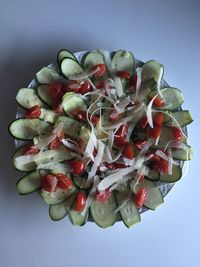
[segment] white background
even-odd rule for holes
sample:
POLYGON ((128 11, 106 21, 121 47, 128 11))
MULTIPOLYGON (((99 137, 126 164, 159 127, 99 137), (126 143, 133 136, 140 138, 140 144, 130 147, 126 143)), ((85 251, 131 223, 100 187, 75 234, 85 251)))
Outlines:
POLYGON ((200 224, 199 205, 200 201, 199 152, 199 107, 200 103, 199 82, 200 74, 199 70, 200 54, 200 4, 198 0, 184 1, 159 1, 152 0, 142 1, 102 1, 44 1, 38 0, 32 1, 0 0, 0 86, 1 93, 0 116, 1 120, 0 149, 0 163, 1 167, 0 184, 0 267, 82 267, 89 266, 102 267, 137 266, 144 267, 148 266, 161 267, 200 267, 200 224), (121 222, 109 229, 104 230, 91 223, 81 228, 74 227, 69 223, 67 218, 60 222, 52 222, 48 216, 48 209, 36 193, 26 197, 18 196, 14 185, 21 174, 14 170, 10 160, 14 149, 13 139, 8 135, 7 128, 10 121, 14 119, 17 107, 14 98, 18 89, 27 85, 37 70, 55 60, 56 54, 60 48, 67 48, 73 51, 101 48, 108 50, 123 48, 133 51, 136 57, 142 60, 155 59, 164 64, 165 68, 165 78, 168 83, 181 89, 185 97, 184 108, 191 110, 195 122, 189 126, 190 142, 194 149, 195 155, 191 162, 188 175, 176 185, 166 198, 164 203, 156 212, 149 212, 142 216, 142 223, 128 230, 121 222))

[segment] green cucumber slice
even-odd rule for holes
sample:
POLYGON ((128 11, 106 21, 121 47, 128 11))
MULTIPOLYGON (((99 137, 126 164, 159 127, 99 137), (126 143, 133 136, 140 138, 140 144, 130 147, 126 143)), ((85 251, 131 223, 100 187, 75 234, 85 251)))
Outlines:
POLYGON ((69 115, 74 110, 79 109, 83 110, 87 110, 87 106, 82 96, 82 95, 76 93, 70 92, 64 94, 63 99, 61 105, 66 113, 69 115))
MULTIPOLYGON (((161 148, 165 147, 170 140, 172 140, 172 135, 171 128, 169 127, 163 127, 161 133, 161 137, 160 135, 159 141, 157 145, 158 146, 154 146, 157 148, 161 148)), ((187 138, 184 136, 181 137, 183 138, 179 141, 182 143, 187 143, 187 138)))
POLYGON ((57 120, 56 121, 55 126, 61 123, 63 123, 64 124, 63 129, 64 133, 69 136, 71 137, 78 138, 79 136, 79 135, 82 125, 83 124, 69 117, 65 116, 59 116, 57 120))
POLYGON ((116 222, 117 218, 117 211, 116 213, 117 206, 114 195, 112 193, 109 199, 102 203, 99 201, 95 199, 93 201, 90 207, 90 211, 93 219, 95 223, 99 226, 103 228, 106 228, 111 226, 116 222))
POLYGON ((88 183, 88 180, 81 176, 77 175, 73 175, 73 180, 75 184, 75 185, 81 189, 85 189, 89 188, 91 183, 88 183))
POLYGON ((43 120, 52 124, 55 123, 56 120, 58 116, 58 114, 51 110, 47 109, 41 108, 41 112, 40 119, 44 119, 43 120))
POLYGON ((142 69, 142 75, 141 73, 142 82, 143 84, 151 80, 152 79, 154 79, 157 84, 161 84, 160 83, 162 80, 163 75, 164 71, 164 68, 162 64, 160 64, 154 60, 150 60, 143 64, 142 69))
POLYGON ((36 171, 22 177, 16 184, 17 188, 19 194, 24 195, 29 194, 36 191, 40 189, 41 185, 41 176, 39 172, 37 171, 36 171))
POLYGON ((49 94, 49 89, 47 84, 43 84, 39 86, 38 85, 37 92, 37 93, 40 99, 48 105, 51 106, 53 105, 52 98, 49 94))
MULTIPOLYGON (((179 89, 175 88, 169 87, 167 88, 163 88, 161 89, 163 100, 164 98, 165 104, 161 107, 157 109, 166 110, 175 110, 180 107, 183 103, 184 101, 182 92, 179 89)), ((155 96, 158 92, 159 91, 155 90, 149 95, 150 97, 151 98, 155 96)))
POLYGON ((10 134, 16 139, 23 140, 31 140, 36 136, 38 136, 38 132, 37 130, 41 125, 41 121, 42 123, 42 125, 43 131, 48 130, 50 127, 49 123, 45 122, 40 119, 33 119, 19 118, 21 119, 17 119, 10 124, 9 129, 10 134))
POLYGON ((172 113, 171 115, 173 116, 175 120, 174 121, 171 117, 169 120, 166 124, 168 126, 177 126, 177 122, 176 124, 177 121, 180 126, 181 127, 185 126, 191 123, 193 120, 189 111, 187 110, 183 110, 181 111, 177 111, 172 113))
POLYGON ((181 166, 173 165, 172 170, 172 175, 166 174, 162 174, 160 177, 160 181, 167 183, 174 183, 181 179, 182 175, 182 169, 179 167, 181 166))
POLYGON ((156 171, 152 169, 150 169, 147 177, 144 177, 147 179, 153 181, 159 181, 160 180, 160 176, 159 172, 156 171))
MULTIPOLYGON (((76 197, 74 200, 74 204, 72 206, 69 211, 69 217, 73 225, 81 226, 85 224, 87 221, 89 212, 88 208, 86 211, 82 212, 77 212, 74 208, 75 203, 76 201, 76 197)), ((83 191, 81 192, 85 194, 85 192, 83 191)))
POLYGON ((77 61, 73 59, 68 57, 69 58, 65 58, 61 61, 60 65, 61 71, 64 76, 68 78, 74 75, 81 74, 83 72, 83 68, 81 66, 77 61))
POLYGON ((129 51, 122 50, 118 50, 113 56, 112 59, 111 64, 114 69, 116 72, 121 71, 128 71, 132 76, 135 71, 135 60, 133 54, 129 51))
POLYGON ((58 52, 57 57, 57 62, 60 67, 60 65, 61 61, 65 58, 71 58, 75 60, 77 60, 73 53, 66 49, 62 49, 58 52))
POLYGON ((72 194, 71 196, 61 203, 56 205, 50 205, 49 208, 49 214, 50 218, 54 221, 58 221, 64 218, 68 213, 71 207, 75 197, 75 194, 72 194))
POLYGON ((63 79, 58 73, 56 70, 50 67, 43 67, 40 71, 36 73, 36 77, 38 82, 41 84, 50 84, 56 81, 58 81, 62 79, 63 79))
POLYGON ((139 212, 134 203, 133 200, 132 194, 128 191, 128 192, 121 193, 123 192, 117 193, 116 191, 116 198, 118 206, 119 211, 122 219, 124 223, 127 227, 130 227, 134 225, 139 222, 141 221, 139 212))
POLYGON ((193 156, 193 152, 191 146, 187 145, 187 149, 180 148, 176 150, 172 150, 172 155, 174 159, 179 160, 185 161, 190 160, 191 160, 192 156, 193 156))
POLYGON ((85 70, 91 69, 96 65, 101 64, 105 64, 104 57, 100 52, 96 51, 91 51, 93 52, 90 52, 85 56, 83 64, 85 70))
POLYGON ((18 92, 16 98, 17 103, 21 106, 27 109, 29 109, 36 105, 41 107, 45 107, 46 106, 44 102, 39 98, 35 89, 29 88, 20 88, 18 92))
POLYGON ((147 193, 147 197, 144 203, 144 206, 152 210, 155 210, 158 206, 164 202, 164 200, 161 191, 159 189, 153 182, 146 179, 145 179, 139 183, 136 187, 136 193, 139 189, 144 188, 145 188, 147 193))
POLYGON ((23 156, 23 153, 25 146, 21 148, 17 150, 16 150, 12 158, 12 162, 16 169, 20 171, 27 172, 31 172, 35 170, 36 168, 36 164, 33 162, 25 164, 23 164, 23 165, 16 162, 15 159, 20 156, 23 156))
POLYGON ((62 202, 72 195, 76 190, 76 189, 75 185, 72 185, 71 187, 66 190, 63 190, 59 188, 57 188, 55 192, 49 192, 45 190, 41 189, 40 194, 44 201, 49 205, 53 205, 58 204, 62 202))

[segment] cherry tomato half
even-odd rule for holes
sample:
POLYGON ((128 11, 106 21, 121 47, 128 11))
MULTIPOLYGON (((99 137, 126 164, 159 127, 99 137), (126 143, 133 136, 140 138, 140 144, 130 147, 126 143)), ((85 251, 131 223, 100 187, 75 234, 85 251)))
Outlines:
POLYGON ((86 195, 82 192, 78 192, 76 195, 75 203, 74 208, 75 211, 80 212, 85 208, 86 202, 86 195))
POLYGON ((65 175, 61 173, 58 173, 54 175, 57 177, 58 181, 57 186, 62 189, 65 190, 72 186, 72 182, 70 178, 65 175))
POLYGON ((72 167, 72 172, 77 175, 81 175, 83 173, 84 169, 84 163, 81 161, 71 161, 70 164, 71 169, 72 167))
POLYGON ((127 143, 124 148, 123 152, 122 153, 123 156, 131 160, 132 160, 134 156, 133 147, 131 143, 127 143))
POLYGON ((36 105, 34 106, 27 111, 26 114, 26 118, 32 119, 39 118, 41 114, 41 108, 38 106, 36 105))
POLYGON ((39 148, 37 146, 30 144, 32 145, 27 145, 23 150, 23 155, 27 155, 36 154, 39 152, 39 148))
POLYGON ((96 65, 92 68, 97 71, 95 73, 94 75, 96 79, 97 78, 102 77, 105 73, 107 69, 106 65, 104 64, 100 64, 96 65))
POLYGON ((171 127, 171 128, 173 139, 174 140, 177 142, 181 140, 182 136, 182 134, 181 130, 177 127, 171 127))
POLYGON ((109 199, 109 198, 111 195, 111 191, 108 189, 105 190, 101 192, 97 192, 95 196, 96 200, 102 203, 109 199))
POLYGON ((133 200, 135 205, 136 205, 137 208, 139 208, 143 206, 145 201, 147 197, 147 192, 145 188, 141 188, 134 196, 133 200))
POLYGON ((57 179, 55 175, 48 174, 48 175, 42 177, 41 180, 41 188, 46 191, 51 192, 55 192, 57 188, 57 179))
POLYGON ((117 74, 118 77, 126 79, 130 79, 130 73, 127 71, 118 71, 117 74))
POLYGON ((158 112, 154 115, 153 120, 153 125, 157 127, 162 127, 163 121, 163 114, 164 113, 158 112))

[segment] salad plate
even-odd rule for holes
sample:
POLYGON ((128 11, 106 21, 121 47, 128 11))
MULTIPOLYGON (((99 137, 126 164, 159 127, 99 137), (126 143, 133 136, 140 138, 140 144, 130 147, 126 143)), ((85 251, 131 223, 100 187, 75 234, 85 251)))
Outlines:
POLYGON ((16 120, 10 124, 9 131, 15 137, 16 151, 13 157, 13 166, 26 174, 17 182, 17 188, 20 194, 27 194, 37 191, 49 206, 49 213, 52 220, 59 220, 68 215, 73 225, 84 225, 87 220, 93 221, 99 226, 103 228, 109 227, 119 220, 129 227, 140 221, 140 214, 148 210, 154 210, 163 203, 165 197, 177 181, 181 179, 183 166, 191 159, 192 153, 191 147, 187 143, 187 125, 193 121, 188 110, 182 110, 183 97, 181 91, 168 85, 163 78, 164 69, 162 65, 153 60, 144 63, 134 58, 132 53, 124 50, 114 51, 81 51, 74 54, 65 49, 58 52, 57 64, 53 63, 42 69, 38 72, 27 88, 21 88, 18 93, 16 99, 19 106, 16 120), (64 90, 58 104, 55 109, 52 100, 58 90, 64 90))

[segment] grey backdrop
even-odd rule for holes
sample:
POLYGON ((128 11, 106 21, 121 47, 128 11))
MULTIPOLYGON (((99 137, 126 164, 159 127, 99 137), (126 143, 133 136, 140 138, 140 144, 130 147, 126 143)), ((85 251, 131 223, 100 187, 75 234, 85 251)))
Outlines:
POLYGON ((103 267, 135 266, 174 267, 180 266, 189 267, 199 267, 200 227, 199 205, 200 201, 199 152, 199 106, 200 99, 199 86, 200 70, 199 66, 200 58, 200 4, 198 0, 178 1, 145 0, 135 1, 128 0, 120 1, 76 1, 38 1, 0 0, 0 85, 1 89, 0 106, 1 125, 0 144, 0 163, 1 167, 0 184, 0 267, 84 267, 88 266, 103 267), (8 124, 14 118, 17 107, 14 98, 18 89, 27 85, 37 70, 55 60, 56 53, 61 48, 67 48, 73 51, 98 48, 113 50, 121 48, 128 49, 134 52, 136 57, 142 60, 156 59, 165 65, 165 78, 168 83, 181 89, 185 97, 184 109, 191 109, 195 122, 189 126, 190 142, 194 149, 195 155, 191 163, 188 175, 175 186, 170 194, 166 197, 165 202, 157 211, 145 213, 142 217, 142 223, 131 229, 127 229, 120 222, 110 229, 102 230, 90 222, 82 228, 73 227, 67 219, 56 223, 49 220, 47 207, 36 194, 25 197, 17 195, 15 187, 16 180, 20 177, 20 173, 15 172, 11 164, 11 156, 14 150, 14 143, 7 131, 8 124))

